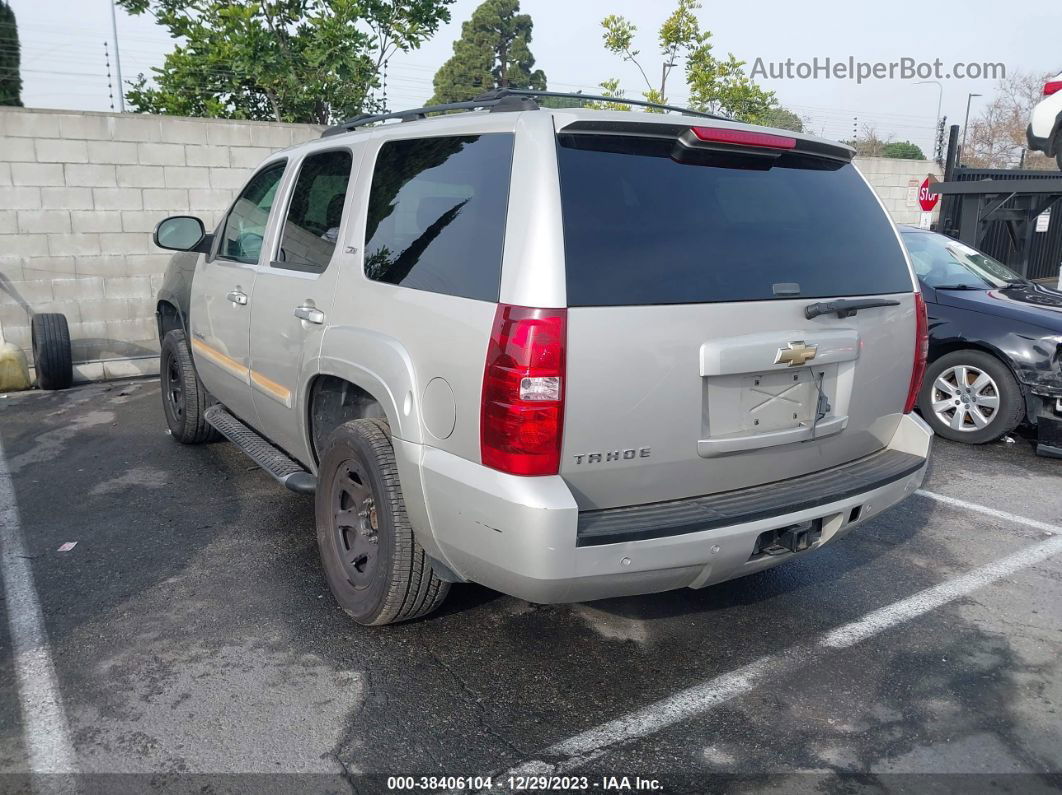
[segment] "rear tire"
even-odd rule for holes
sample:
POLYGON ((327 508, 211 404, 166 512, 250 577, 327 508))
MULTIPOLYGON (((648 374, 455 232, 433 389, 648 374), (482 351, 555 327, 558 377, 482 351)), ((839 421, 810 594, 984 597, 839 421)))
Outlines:
POLYGON ((33 314, 31 321, 31 344, 38 388, 45 390, 59 390, 69 388, 72 383, 72 359, 69 329, 66 317, 59 313, 33 314))
POLYGON ((326 579, 338 603, 358 624, 378 626, 425 616, 441 606, 450 586, 436 576, 427 556, 416 540, 406 512, 388 427, 380 419, 363 419, 342 424, 327 438, 321 458, 315 502, 319 549, 326 579))
POLYGON ((951 440, 971 444, 982 444, 993 441, 1012 431, 1025 417, 1024 397, 1017 382, 1006 365, 994 356, 980 350, 958 350, 943 356, 928 365, 918 403, 920 413, 938 435, 951 440))
POLYGON ((160 360, 160 378, 161 394, 165 417, 171 434, 175 440, 183 444, 199 444, 220 440, 220 434, 204 420, 204 414, 207 407, 207 392, 196 375, 184 330, 176 329, 167 333, 162 342, 160 360))

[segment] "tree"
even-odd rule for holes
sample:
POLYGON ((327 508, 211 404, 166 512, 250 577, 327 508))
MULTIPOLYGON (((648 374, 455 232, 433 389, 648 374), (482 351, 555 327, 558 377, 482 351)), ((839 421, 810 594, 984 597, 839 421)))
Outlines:
POLYGON ((13 10, 7 2, 0 0, 0 106, 22 106, 21 95, 22 83, 20 73, 20 46, 15 15, 13 10))
POLYGON ((885 148, 889 142, 878 135, 875 127, 865 124, 859 137, 842 142, 855 149, 857 157, 872 158, 884 157, 885 148))
POLYGON ((894 141, 886 143, 882 149, 882 157, 888 158, 912 160, 926 160, 924 153, 918 146, 908 141, 894 141))
POLYGON ((546 88, 546 76, 542 70, 533 70, 535 60, 530 50, 533 25, 530 15, 519 13, 519 0, 487 0, 476 8, 469 20, 463 23, 461 36, 453 45, 453 55, 440 68, 433 78, 434 94, 428 104, 440 104, 468 100, 492 88, 506 87, 542 90, 546 88))
MULTIPOLYGON (((966 147, 961 159, 964 165, 985 168, 1017 168, 1022 162, 1022 155, 1028 144, 1025 135, 1033 107, 1043 99, 1043 85, 1053 76, 1016 72, 999 82, 996 94, 969 126, 966 137, 966 147)), ((1024 168, 1045 170, 1056 168, 1055 161, 1038 152, 1025 152, 1024 168)))
POLYGON ((804 132, 805 126, 805 120, 795 113, 781 106, 771 108, 762 115, 761 123, 766 126, 798 132, 804 132))
POLYGON ((653 103, 668 104, 667 85, 673 69, 685 58, 685 74, 691 108, 705 112, 724 113, 743 121, 760 122, 776 101, 773 92, 762 90, 744 71, 744 63, 730 53, 725 61, 713 56, 710 31, 701 31, 695 12, 702 6, 698 0, 678 0, 678 5, 658 30, 658 45, 663 58, 659 84, 654 84, 639 59, 640 51, 634 48, 635 25, 622 16, 610 15, 602 20, 604 44, 607 50, 636 66, 646 85, 645 99, 653 103))
POLYGON ((132 14, 149 13, 180 42, 155 71, 152 83, 141 73, 126 96, 135 111, 195 116, 254 119, 327 124, 355 114, 383 109, 373 93, 380 86, 381 69, 394 52, 414 50, 449 19, 450 0, 117 0, 132 14))

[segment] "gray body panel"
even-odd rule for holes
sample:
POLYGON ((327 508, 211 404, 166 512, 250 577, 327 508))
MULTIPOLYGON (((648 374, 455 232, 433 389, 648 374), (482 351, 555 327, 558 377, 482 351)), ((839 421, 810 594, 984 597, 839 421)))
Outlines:
POLYGON ((372 281, 364 274, 365 219, 376 155, 386 140, 500 132, 515 134, 499 294, 502 303, 543 308, 566 308, 564 249, 555 131, 576 121, 605 118, 620 124, 699 124, 703 119, 635 113, 544 110, 514 113, 466 113, 367 129, 294 147, 275 201, 258 264, 240 265, 199 257, 188 303, 193 359, 205 385, 229 410, 315 473, 310 424, 311 385, 323 375, 348 381, 368 393, 391 428, 407 512, 424 550, 458 577, 537 601, 562 601, 708 584, 770 566, 786 557, 748 563, 748 554, 759 532, 811 518, 824 519, 823 544, 854 526, 846 511, 860 505, 864 519, 903 497, 919 484, 924 471, 826 507, 683 536, 576 549, 579 511, 687 498, 767 483, 835 467, 887 447, 927 457, 931 437, 921 420, 902 414, 913 358, 913 293, 897 294, 900 306, 872 309, 842 320, 833 315, 804 320, 801 301, 569 309, 562 460, 558 476, 523 477, 500 473, 481 464, 479 419, 485 356, 497 304, 372 281), (302 157, 341 146, 354 150, 354 165, 335 254, 322 274, 310 274, 274 267, 280 225, 302 157), (755 378, 778 371, 795 378, 796 405, 754 407, 752 387, 781 388, 777 375, 757 386, 755 378), (801 367, 778 369, 776 351, 799 339, 819 346, 817 358, 801 367), (294 318, 293 308, 310 301, 324 313, 322 324, 294 318), (250 297, 246 306, 233 306, 225 297, 237 284, 250 297), (827 416, 814 420, 820 385, 831 405, 827 416), (590 465, 585 456, 599 452, 603 459, 590 465))

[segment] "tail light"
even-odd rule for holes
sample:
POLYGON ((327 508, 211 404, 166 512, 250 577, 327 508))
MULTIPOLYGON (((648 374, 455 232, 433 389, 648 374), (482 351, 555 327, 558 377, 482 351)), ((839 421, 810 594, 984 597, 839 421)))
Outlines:
POLYGON ((725 128, 703 127, 692 127, 691 130, 698 140, 709 142, 740 145, 750 147, 781 149, 794 149, 796 145, 796 139, 791 137, 759 132, 725 128))
POLYGON ((561 440, 563 424, 566 330, 566 310, 532 308, 498 304, 486 357, 481 408, 481 456, 484 465, 515 475, 556 475, 559 469, 561 440))
POLYGON ((927 363, 929 340, 927 310, 922 294, 918 292, 915 297, 916 330, 914 360, 908 394, 904 410, 905 414, 910 412, 915 408, 925 372, 927 363))
POLYGON ((1050 96, 1062 90, 1062 80, 1053 80, 1055 81, 1050 81, 1045 84, 1043 92, 1044 96, 1050 96))

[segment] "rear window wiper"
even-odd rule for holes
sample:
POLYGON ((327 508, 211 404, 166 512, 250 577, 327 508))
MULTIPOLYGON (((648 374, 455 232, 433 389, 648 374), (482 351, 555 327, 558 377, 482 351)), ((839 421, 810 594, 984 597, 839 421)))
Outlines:
POLYGON ((805 315, 808 320, 825 314, 836 313, 839 318, 853 317, 859 310, 878 307, 899 306, 901 302, 891 299, 840 299, 832 301, 809 304, 805 308, 805 315))

